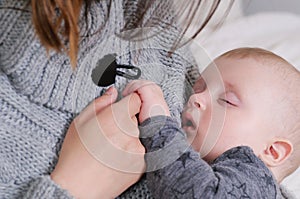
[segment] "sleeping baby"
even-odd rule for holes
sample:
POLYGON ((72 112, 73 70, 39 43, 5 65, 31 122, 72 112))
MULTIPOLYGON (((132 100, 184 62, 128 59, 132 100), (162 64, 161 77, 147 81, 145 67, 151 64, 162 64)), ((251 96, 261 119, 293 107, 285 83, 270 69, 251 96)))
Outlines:
POLYGON ((300 86, 300 74, 295 68, 282 58, 266 50, 255 48, 240 48, 228 52, 220 56, 206 68, 193 87, 194 93, 190 97, 182 114, 182 127, 171 117, 160 87, 152 82, 145 80, 136 80, 128 84, 123 92, 124 96, 136 91, 139 95, 142 102, 139 118, 142 141, 146 149, 147 177, 148 186, 155 198, 292 198, 290 194, 279 185, 282 180, 298 168, 300 164, 300 86))

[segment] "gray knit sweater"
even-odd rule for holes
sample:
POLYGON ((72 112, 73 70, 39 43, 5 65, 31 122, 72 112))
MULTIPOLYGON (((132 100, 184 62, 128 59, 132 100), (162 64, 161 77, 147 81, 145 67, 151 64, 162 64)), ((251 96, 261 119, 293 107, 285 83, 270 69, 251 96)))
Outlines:
MULTIPOLYGON (((35 35, 31 19, 31 12, 21 11, 17 9, 0 9, 0 147, 0 198, 72 198, 67 191, 63 190, 50 179, 49 175, 55 167, 65 134, 72 119, 95 98, 101 95, 103 88, 99 88, 92 82, 91 74, 98 60, 109 53, 117 53, 117 63, 136 65, 142 69, 142 79, 149 79, 162 86, 167 101, 174 117, 178 118, 183 104, 184 81, 189 59, 184 49, 179 50, 170 57, 167 56, 169 48, 173 43, 178 33, 177 29, 168 23, 172 18, 168 1, 161 1, 158 7, 148 10, 146 16, 151 16, 156 23, 152 36, 142 42, 136 42, 123 40, 118 36, 126 21, 130 20, 127 28, 134 25, 134 20, 138 15, 136 8, 142 6, 143 0, 133 0, 129 1, 113 0, 108 14, 108 3, 104 0, 93 3, 87 17, 88 23, 83 20, 79 23, 82 28, 77 70, 72 71, 67 55, 53 52, 47 53, 35 35), (105 24, 104 19, 109 16, 105 24), (83 28, 88 27, 88 32, 83 28)), ((150 194, 145 184, 144 178, 120 197, 125 198, 151 198, 150 194)), ((8 7, 23 8, 29 2, 25 0, 0 0, 0 7, 8 7)), ((120 76, 114 85, 121 91, 128 81, 120 76)))

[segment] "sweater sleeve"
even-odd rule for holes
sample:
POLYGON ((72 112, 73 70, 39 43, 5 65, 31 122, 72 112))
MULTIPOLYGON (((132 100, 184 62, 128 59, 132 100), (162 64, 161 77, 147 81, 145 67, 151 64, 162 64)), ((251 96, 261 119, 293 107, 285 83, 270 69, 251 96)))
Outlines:
POLYGON ((276 183, 271 173, 261 160, 255 156, 252 150, 248 147, 243 146, 230 149, 219 157, 210 165, 200 158, 198 153, 191 148, 186 142, 185 135, 179 127, 179 125, 169 117, 158 116, 147 120, 142 123, 140 128, 142 140, 147 152, 146 156, 147 170, 147 182, 150 190, 155 198, 190 198, 280 198, 280 192, 276 183))
MULTIPOLYGON (((68 191, 63 189, 52 180, 49 175, 45 175, 36 176, 36 173, 35 174, 36 177, 30 176, 30 172, 25 178, 23 172, 28 166, 28 165, 21 162, 16 162, 19 156, 8 151, 12 151, 17 150, 12 148, 8 148, 9 145, 6 145, 6 140, 5 138, 0 141, 1 148, 0 146, 0 198, 9 198, 13 199, 17 198, 30 199, 43 198, 54 199, 71 199, 73 198, 68 191), (15 159, 11 161, 10 157, 15 159)), ((0 131, 0 137, 4 138, 1 136, 9 133, 2 130, 0 131)), ((29 152, 27 157, 24 157, 24 159, 34 154, 29 152)), ((38 167, 37 165, 35 169, 33 173, 37 171, 38 167)))
POLYGON ((31 183, 29 188, 24 197, 24 199, 47 198, 63 199, 69 199, 73 198, 67 191, 61 188, 51 180, 50 176, 46 175, 48 176, 43 176, 35 180, 31 183))
MULTIPOLYGON (((38 106, 33 105, 25 97, 21 97, 17 94, 4 74, 0 71, 0 108, 1 112, 0 117, 0 198, 10 199, 21 198, 29 199, 44 198, 70 199, 73 198, 68 192, 57 185, 48 175, 55 164, 55 160, 57 156, 55 151, 56 147, 51 148, 50 146, 55 146, 55 131, 51 131, 47 132, 41 125, 36 125, 37 121, 43 121, 44 117, 41 117, 40 120, 34 119, 39 115, 38 106), (19 108, 22 104, 24 108, 19 108), (49 135, 49 137, 44 136, 49 135)), ((48 125, 52 128, 59 126, 52 122, 48 125)), ((57 119, 60 115, 55 115, 57 119)))

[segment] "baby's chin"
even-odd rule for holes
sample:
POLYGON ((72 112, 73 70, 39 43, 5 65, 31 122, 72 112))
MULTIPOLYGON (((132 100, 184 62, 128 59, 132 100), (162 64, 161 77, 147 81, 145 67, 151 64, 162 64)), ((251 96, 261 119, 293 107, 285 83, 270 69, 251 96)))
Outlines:
POLYGON ((186 134, 187 140, 191 145, 194 141, 195 141, 197 133, 198 132, 194 130, 193 127, 189 126, 183 126, 182 128, 185 134, 186 134))
POLYGON ((199 134, 198 129, 193 128, 195 127, 187 126, 183 126, 183 129, 186 134, 187 140, 188 142, 195 151, 200 152, 200 151, 202 144, 201 142, 197 136, 199 134))
POLYGON ((200 143, 199 142, 196 138, 196 136, 195 138, 196 134, 187 134, 187 140, 190 144, 193 149, 197 152, 200 153, 201 148, 202 144, 200 143))
POLYGON ((209 163, 212 163, 217 157, 218 156, 210 153, 208 154, 203 157, 201 157, 203 160, 209 163))
POLYGON ((201 148, 202 144, 203 143, 198 143, 194 136, 189 136, 187 133, 187 140, 190 144, 193 149, 197 152, 198 152, 201 158, 205 161, 210 164, 211 163, 219 156, 212 151, 214 150, 211 150, 208 154, 207 152, 204 156, 205 151, 207 151, 207 149, 205 149, 201 148))
MULTIPOLYGON (((211 163, 218 157, 211 152, 207 154, 203 155, 204 152, 201 152, 201 147, 198 146, 200 145, 198 145, 194 143, 194 144, 192 143, 191 145, 194 150, 199 153, 200 157, 205 161, 208 163, 211 163)), ((202 151, 205 151, 205 149, 202 149, 202 151)))
POLYGON ((187 138, 189 143, 190 143, 192 148, 197 152, 199 153, 200 157, 204 160, 209 163, 213 162, 218 156, 220 154, 216 154, 216 152, 212 149, 203 148, 203 143, 199 143, 194 137, 190 137, 188 136, 187 138))

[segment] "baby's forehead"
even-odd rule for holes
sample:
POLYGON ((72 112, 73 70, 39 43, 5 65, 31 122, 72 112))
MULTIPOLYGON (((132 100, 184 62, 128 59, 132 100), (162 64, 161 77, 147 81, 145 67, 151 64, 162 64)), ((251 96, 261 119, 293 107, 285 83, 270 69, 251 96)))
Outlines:
POLYGON ((226 54, 226 53, 220 56, 215 59, 211 66, 217 67, 221 72, 223 71, 235 73, 239 72, 240 73, 247 73, 252 72, 261 73, 261 76, 274 77, 278 83, 281 80, 285 81, 290 79, 293 80, 295 79, 295 75, 299 77, 299 71, 292 65, 282 58, 272 53, 263 53, 257 52, 255 53, 250 53, 248 54, 244 53, 238 54, 240 53, 226 54), (222 64, 229 60, 231 65, 222 64), (245 70, 238 70, 243 69, 245 70))
POLYGON ((204 70, 200 77, 196 82, 196 85, 203 84, 203 78, 205 81, 210 78, 213 81, 219 76, 221 76, 224 85, 227 81, 230 85, 231 83, 238 86, 243 83, 242 89, 252 87, 252 89, 263 90, 269 93, 271 92, 279 98, 290 98, 290 92, 297 91, 297 93, 300 93, 299 89, 300 79, 299 72, 293 66, 283 59, 273 54, 261 55, 260 54, 244 55, 235 54, 230 56, 225 54, 215 59, 215 61, 210 64, 206 70, 204 70), (208 71, 215 71, 214 74, 208 74, 208 71), (216 70, 208 69, 210 68, 216 68, 216 70))
POLYGON ((214 76, 221 75, 218 73, 226 72, 238 76, 246 75, 250 73, 258 80, 260 78, 271 81, 275 87, 277 83, 277 86, 289 88, 296 86, 296 90, 299 86, 299 71, 293 66, 281 57, 269 51, 263 49, 257 48, 239 48, 227 52, 217 57, 201 74, 202 78, 207 71, 214 71, 209 68, 216 68, 214 76), (229 60, 230 64, 225 64, 223 63, 229 60))

